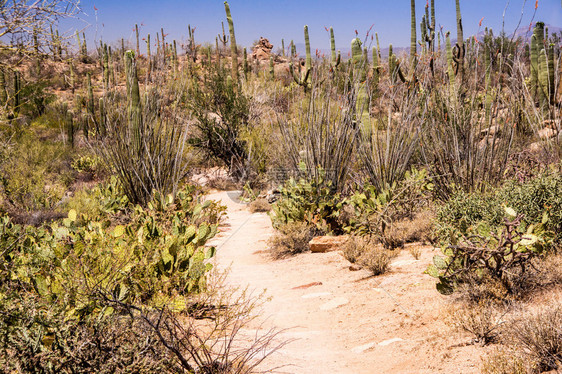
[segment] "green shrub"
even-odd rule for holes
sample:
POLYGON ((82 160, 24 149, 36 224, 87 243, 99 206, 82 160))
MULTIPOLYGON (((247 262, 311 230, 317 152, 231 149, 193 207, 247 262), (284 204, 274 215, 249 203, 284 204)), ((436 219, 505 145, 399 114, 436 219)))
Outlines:
POLYGON ((482 222, 467 229, 465 233, 457 231, 452 233, 449 243, 442 246, 443 257, 435 255, 433 260, 434 264, 429 266, 425 272, 438 279, 437 287, 438 291, 444 294, 451 294, 458 285, 474 277, 480 278, 489 277, 500 281, 506 291, 512 292, 511 276, 516 269, 520 269, 520 275, 524 274, 533 259, 546 253, 551 247, 553 233, 548 230, 548 214, 544 215, 541 222, 528 225, 522 222, 524 214, 517 214, 512 208, 506 208, 506 218, 502 228, 498 229, 482 222))
MULTIPOLYGON (((100 370, 162 370, 176 359, 160 342, 164 339, 157 334, 152 321, 166 311, 167 321, 171 323, 169 313, 189 315, 194 307, 193 296, 206 288, 207 275, 212 266, 208 261, 214 254, 214 247, 206 247, 206 243, 216 234, 217 224, 210 222, 215 215, 211 201, 202 202, 193 188, 179 190, 176 196, 158 196, 144 208, 138 205, 132 208, 127 219, 107 212, 107 206, 99 209, 103 213, 94 218, 70 209, 67 218, 44 227, 18 226, 7 217, 0 218, 0 244, 4 251, 4 262, 0 270, 0 326, 4 332, 0 338, 0 364, 9 370, 39 371, 47 373, 91 372, 93 366, 100 370)), ((100 189, 95 198, 98 202, 107 199, 107 193, 100 189)), ((127 200, 111 197, 121 208, 127 200)))
POLYGON ((541 175, 523 183, 515 181, 508 181, 501 187, 488 193, 472 193, 456 192, 451 199, 439 208, 437 216, 438 232, 442 240, 447 241, 452 231, 458 230, 462 233, 466 233, 469 228, 482 223, 489 226, 497 228, 502 225, 504 214, 502 206, 507 206, 524 215, 522 222, 527 225, 541 221, 544 213, 548 211, 549 219, 545 227, 555 233, 554 241, 556 245, 561 240, 562 224, 562 176, 558 173, 551 173, 541 175))
POLYGON ((278 228, 282 225, 295 222, 303 222, 310 226, 315 227, 319 233, 326 232, 342 233, 342 228, 338 220, 339 211, 342 207, 341 197, 330 188, 331 182, 324 182, 324 171, 319 170, 319 178, 316 180, 306 180, 303 178, 297 181, 291 177, 280 190, 281 195, 277 202, 273 205, 270 215, 274 228, 278 228))

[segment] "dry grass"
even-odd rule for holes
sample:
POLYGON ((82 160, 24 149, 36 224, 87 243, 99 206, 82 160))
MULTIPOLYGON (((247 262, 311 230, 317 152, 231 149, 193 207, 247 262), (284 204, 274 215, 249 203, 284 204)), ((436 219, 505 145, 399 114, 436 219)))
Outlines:
POLYGON ((529 371, 527 367, 528 365, 524 359, 519 353, 504 347, 496 349, 483 358, 482 369, 482 374, 527 374, 529 371))
POLYGON ((387 272, 389 268, 391 259, 395 257, 398 253, 398 251, 384 249, 380 244, 376 244, 373 239, 366 237, 352 236, 346 243, 343 249, 343 255, 349 262, 358 264, 362 267, 369 270, 375 276, 383 274, 387 272))
POLYGON ((352 236, 345 244, 342 252, 345 259, 352 263, 357 263, 360 258, 365 252, 368 245, 368 241, 365 237, 352 236))
POLYGON ((496 341, 500 332, 500 328, 503 324, 502 318, 506 314, 500 312, 493 304, 487 301, 483 301, 477 304, 460 303, 456 308, 452 309, 450 321, 451 325, 460 330, 469 333, 474 336, 473 342, 485 345, 496 341))
POLYGON ((272 208, 271 204, 269 204, 267 200, 262 198, 258 198, 250 203, 249 205, 249 209, 251 213, 265 212, 269 212, 272 208))
POLYGON ((304 222, 292 222, 280 226, 278 230, 270 240, 269 243, 272 255, 275 258, 282 258, 291 255, 304 252, 309 250, 309 243, 315 235, 315 229, 304 222))
POLYGON ((508 334, 510 340, 518 349, 523 351, 534 363, 536 368, 539 372, 562 369, 562 304, 543 308, 537 312, 523 317, 513 322, 510 326, 508 334))
POLYGON ((435 216, 433 212, 426 210, 416 214, 413 219, 407 219, 393 223, 387 230, 384 235, 384 240, 390 248, 401 248, 407 243, 419 242, 430 243, 434 242, 433 228, 433 224, 435 216))

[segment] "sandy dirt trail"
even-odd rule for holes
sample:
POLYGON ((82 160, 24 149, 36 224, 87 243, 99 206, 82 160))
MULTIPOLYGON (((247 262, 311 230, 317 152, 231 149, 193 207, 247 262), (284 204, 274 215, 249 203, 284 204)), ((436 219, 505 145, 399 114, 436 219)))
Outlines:
POLYGON ((258 294, 264 290, 270 299, 265 303, 259 322, 255 322, 253 328, 263 325, 284 330, 278 338, 292 341, 269 357, 261 369, 286 365, 275 372, 301 374, 334 373, 479 373, 481 350, 467 343, 470 338, 453 333, 442 321, 442 314, 449 301, 435 291, 434 281, 423 273, 435 252, 431 247, 422 247, 422 257, 416 261, 407 249, 394 259, 389 274, 371 278, 366 270, 350 271, 349 264, 338 251, 320 254, 304 253, 284 260, 272 260, 266 253, 268 240, 274 231, 266 213, 250 213, 244 205, 235 201, 236 194, 231 192, 218 192, 210 195, 210 199, 219 200, 228 207, 228 220, 212 243, 217 246, 216 264, 221 269, 231 268, 227 282, 234 286, 246 287, 258 294), (317 285, 302 288, 313 283, 317 285))

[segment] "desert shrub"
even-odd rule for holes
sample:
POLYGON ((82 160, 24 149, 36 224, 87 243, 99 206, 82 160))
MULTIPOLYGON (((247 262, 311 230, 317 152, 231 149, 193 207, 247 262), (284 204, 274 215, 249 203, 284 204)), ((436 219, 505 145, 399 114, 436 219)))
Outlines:
POLYGON ((78 172, 82 172, 89 173, 94 175, 99 173, 102 169, 102 162, 100 158, 96 156, 85 155, 79 157, 72 161, 71 165, 73 169, 78 172))
POLYGON ((396 253, 380 247, 378 246, 373 246, 370 250, 366 251, 360 258, 359 263, 362 267, 370 271, 374 276, 381 275, 387 272, 389 268, 391 260, 396 253))
POLYGON ((60 142, 50 139, 53 131, 45 126, 34 123, 31 128, 21 129, 6 129, 4 134, 10 141, 10 145, 2 150, 0 169, 0 185, 2 205, 2 210, 12 213, 19 212, 31 212, 54 208, 61 199, 73 178, 69 163, 71 151, 60 142), (38 139, 41 135, 46 136, 44 140, 38 139))
POLYGON ((526 357, 530 358, 539 372, 554 370, 560 370, 562 361, 562 307, 559 305, 555 305, 519 319, 513 322, 509 328, 509 334, 510 342, 525 354, 526 357))
POLYGON ((487 300, 483 300, 474 304, 462 304, 453 310, 451 317, 451 322, 454 327, 465 332, 467 332, 474 336, 474 342, 482 345, 486 345, 494 342, 498 339, 499 329, 503 323, 501 319, 503 316, 495 306, 487 300))
POLYGON ((97 144, 96 150, 103 161, 117 176, 125 193, 131 202, 146 205, 154 192, 164 195, 176 192, 181 179, 185 177, 187 170, 187 160, 184 155, 187 139, 187 133, 186 129, 176 116, 161 108, 158 100, 159 92, 151 92, 144 101, 134 120, 118 107, 118 98, 106 105, 108 114, 106 122, 106 131, 110 136, 100 138, 97 144))
POLYGON ((353 212, 344 225, 344 230, 349 233, 373 236, 380 240, 387 248, 394 248, 403 245, 409 238, 409 234, 415 234, 407 222, 415 217, 416 210, 421 210, 428 198, 428 193, 432 190, 432 185, 427 178, 427 173, 423 170, 419 171, 414 169, 405 173, 404 180, 391 186, 380 192, 372 185, 365 186, 362 191, 357 192, 345 200, 344 204, 350 206, 353 212), (405 223, 397 223, 403 221, 405 223))
POLYGON ((301 221, 294 222, 289 222, 278 226, 277 229, 278 230, 270 240, 269 244, 272 251, 273 256, 278 258, 288 255, 292 255, 304 252, 309 250, 309 243, 317 233, 315 227, 301 221))
POLYGON ((267 212, 271 211, 272 207, 271 204, 269 204, 267 200, 262 198, 258 198, 249 204, 249 208, 252 213, 263 212, 267 212))
POLYGON ((437 219, 439 236, 446 241, 452 230, 459 230, 465 234, 470 227, 483 223, 493 227, 501 226, 504 215, 503 206, 507 205, 516 211, 525 215, 521 221, 527 225, 541 221, 544 213, 548 211, 549 219, 545 227, 557 234, 553 241, 558 242, 558 237, 562 227, 562 178, 559 173, 546 173, 522 183, 515 180, 507 181, 501 188, 485 193, 468 193, 457 191, 451 198, 438 209, 437 219))
POLYGON ((496 349, 483 358, 482 369, 482 374, 526 374, 529 372, 528 368, 528 364, 521 354, 507 348, 504 347, 496 349))
POLYGON ((520 270, 522 275, 531 264, 534 258, 543 255, 550 249, 552 242, 552 232, 546 229, 548 221, 548 214, 543 216, 542 222, 529 225, 522 223, 524 214, 517 214, 512 208, 505 208, 507 217, 501 229, 497 229, 484 224, 473 226, 467 230, 467 234, 457 233, 451 238, 451 242, 442 248, 444 257, 435 255, 433 260, 434 264, 429 266, 426 272, 430 275, 439 279, 437 286, 438 291, 445 294, 450 294, 458 285, 475 276, 480 278, 489 277, 498 280, 510 294, 512 290, 512 286, 510 274, 516 269, 520 270))
POLYGON ((208 74, 205 74, 202 83, 191 85, 188 104, 196 119, 195 126, 196 130, 190 136, 189 143, 195 147, 200 149, 210 157, 222 161, 229 170, 229 174, 239 181, 247 176, 246 164, 248 156, 245 143, 241 137, 249 126, 249 100, 242 92, 237 83, 230 80, 230 73, 225 67, 212 65, 208 74))
POLYGON ((360 258, 366 251, 369 243, 369 239, 365 237, 355 236, 351 236, 346 242, 343 248, 342 252, 345 259, 352 263, 357 263, 360 258))
POLYGON ((359 129, 356 112, 357 94, 350 81, 350 75, 344 75, 346 82, 341 87, 345 87, 339 95, 333 95, 337 88, 334 78, 327 75, 325 70, 313 69, 311 73, 310 84, 305 84, 305 90, 310 92, 305 99, 298 95, 294 97, 299 101, 295 104, 296 118, 291 118, 287 116, 278 116, 277 126, 281 134, 282 153, 285 157, 288 167, 294 172, 300 172, 308 179, 323 180, 330 183, 330 188, 338 192, 343 191, 353 165, 354 155, 359 129))
POLYGON ((280 197, 273 206, 270 215, 274 227, 277 228, 281 225, 296 222, 303 222, 307 225, 315 227, 318 232, 328 232, 341 233, 342 229, 337 217, 342 206, 340 195, 331 188, 331 182, 324 182, 324 171, 320 169, 317 179, 307 180, 303 178, 297 181, 291 177, 280 190, 280 197))
MULTIPOLYGON (((5 250, 5 262, 1 269, 0 291, 3 296, 0 302, 0 324, 5 332, 0 339, 0 360, 5 368, 28 368, 45 372, 91 372, 93 364, 96 370, 162 370, 181 365, 175 351, 161 339, 169 333, 162 329, 159 334, 149 322, 151 318, 165 312, 167 321, 179 322, 179 314, 188 315, 198 308, 193 302, 193 296, 206 290, 207 275, 212 266, 208 261, 214 254, 214 248, 204 246, 215 235, 217 227, 211 201, 203 201, 194 189, 184 188, 174 196, 157 196, 144 208, 138 205, 131 209, 126 221, 109 212, 121 211, 107 206, 99 209, 97 218, 70 209, 67 218, 44 227, 23 226, 12 223, 7 216, 0 219, 0 243, 5 250)), ((97 201, 114 200, 112 194, 101 190, 93 196, 97 201)), ((127 199, 117 199, 114 203, 121 207, 126 204, 127 199)))

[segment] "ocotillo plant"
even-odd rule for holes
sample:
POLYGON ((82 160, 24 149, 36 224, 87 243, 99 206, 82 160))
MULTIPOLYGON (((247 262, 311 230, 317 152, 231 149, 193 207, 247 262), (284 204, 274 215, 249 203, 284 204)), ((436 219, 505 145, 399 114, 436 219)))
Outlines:
POLYGON ((142 140, 140 131, 142 120, 140 96, 140 92, 134 52, 129 50, 125 54, 126 78, 127 100, 127 109, 129 126, 132 136, 132 145, 137 152, 140 149, 142 140))
POLYGON ((243 68, 246 80, 248 79, 249 71, 250 73, 250 68, 248 62, 247 55, 247 51, 245 47, 243 50, 243 68))
MULTIPOLYGON (((91 79, 91 74, 89 71, 87 74, 87 92, 88 96, 86 108, 89 115, 89 119, 97 126, 97 122, 95 118, 95 108, 93 90, 91 79)), ((87 131, 84 135, 87 140, 88 138, 89 133, 88 135, 87 131)))
POLYGON ((14 89, 13 110, 13 114, 15 118, 17 118, 19 114, 20 107, 20 103, 21 85, 19 72, 16 70, 14 70, 14 89))
POLYGON ((6 86, 6 79, 5 75, 4 70, 1 66, 0 69, 0 106, 1 108, 5 108, 8 100, 8 96, 6 86))
POLYGON ((74 146, 74 132, 75 132, 74 128, 74 124, 72 112, 67 109, 65 111, 65 123, 67 138, 67 140, 71 148, 75 147, 74 146))
POLYGON ((236 87, 238 84, 238 56, 233 21, 228 3, 226 0, 224 3, 230 35, 230 39, 232 72, 232 78, 236 87))

